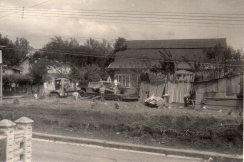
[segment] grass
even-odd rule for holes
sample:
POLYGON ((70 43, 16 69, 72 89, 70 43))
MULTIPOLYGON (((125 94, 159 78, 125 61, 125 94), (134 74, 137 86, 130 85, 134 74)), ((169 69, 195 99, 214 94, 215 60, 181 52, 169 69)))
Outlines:
POLYGON ((214 111, 200 111, 172 106, 172 109, 160 109, 150 108, 138 102, 119 102, 119 109, 115 108, 114 101, 107 101, 104 103, 98 101, 94 102, 90 100, 84 100, 76 101, 72 98, 66 98, 62 99, 45 99, 41 100, 27 99, 21 99, 18 104, 13 104, 13 101, 6 100, 0 111, 3 116, 14 120, 21 116, 27 116, 35 120, 34 130, 38 131, 68 135, 94 137, 125 141, 143 144, 161 145, 170 146, 208 150, 216 150, 220 152, 225 152, 242 153, 242 126, 237 126, 242 122, 242 118, 232 115, 226 115, 226 113, 214 111))

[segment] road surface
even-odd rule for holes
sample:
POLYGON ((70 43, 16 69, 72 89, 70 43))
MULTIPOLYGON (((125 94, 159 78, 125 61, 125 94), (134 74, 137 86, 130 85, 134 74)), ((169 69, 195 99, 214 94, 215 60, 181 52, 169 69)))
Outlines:
POLYGON ((79 144, 74 144, 62 142, 56 142, 38 139, 33 139, 33 156, 32 161, 35 162, 202 162, 202 159, 184 157, 176 156, 169 156, 171 155, 166 156, 162 154, 137 151, 119 149, 109 148, 99 146, 79 144))

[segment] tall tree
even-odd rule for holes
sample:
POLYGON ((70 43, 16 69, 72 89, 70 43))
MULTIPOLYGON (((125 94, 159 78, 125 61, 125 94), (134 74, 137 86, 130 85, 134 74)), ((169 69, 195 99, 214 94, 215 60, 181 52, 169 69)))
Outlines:
POLYGON ((48 61, 45 59, 39 59, 41 60, 36 60, 33 62, 32 63, 32 67, 30 73, 34 79, 34 83, 40 83, 44 82, 44 78, 43 77, 46 73, 47 75, 48 68, 47 70, 48 61))
POLYGON ((212 60, 212 64, 211 66, 217 69, 224 69, 225 71, 226 72, 230 70, 230 67, 231 67, 232 71, 233 69, 237 69, 233 66, 229 66, 230 65, 242 64, 241 59, 241 55, 240 50, 235 50, 231 47, 223 47, 219 45, 218 45, 213 48, 208 50, 207 51, 207 55, 210 60, 212 60))
POLYGON ((114 61, 116 52, 125 50, 127 49, 126 40, 125 38, 119 37, 118 37, 115 42, 113 46, 113 50, 108 56, 107 54, 107 58, 105 66, 108 66, 110 63, 114 61))
MULTIPOLYGON (((84 44, 82 45, 75 39, 73 38, 66 40, 61 37, 56 36, 49 41, 42 49, 34 54, 32 63, 33 62, 45 59, 45 65, 49 70, 49 67, 56 68, 54 69, 62 68, 65 66, 69 66, 71 69, 71 77, 78 78, 81 80, 92 78, 90 75, 94 75, 97 81, 97 77, 101 77, 102 72, 101 72, 104 68, 104 64, 106 60, 106 55, 112 51, 111 45, 106 40, 100 41, 95 40, 91 38, 84 44), (88 70, 92 68, 94 70, 88 70), (97 72, 99 74, 93 74, 97 72)), ((56 70, 59 71, 64 71, 62 70, 56 70)), ((44 62, 39 62, 42 63, 44 62)), ((92 80, 94 79, 89 79, 92 80)))
POLYGON ((3 64, 8 65, 14 65, 18 63, 20 61, 15 57, 16 55, 15 46, 13 42, 6 36, 2 36, 0 33, 0 44, 1 46, 5 46, 6 47, 2 49, 3 55, 3 64))
POLYGON ((112 53, 113 49, 110 43, 105 40, 100 41, 90 38, 84 45, 84 46, 88 51, 88 57, 89 55, 87 62, 89 64, 95 63, 102 67, 105 66, 106 66, 106 62, 108 57, 112 53))
POLYGON ((17 56, 19 60, 21 60, 30 54, 31 50, 33 50, 33 49, 30 45, 29 41, 25 38, 16 38, 15 43, 16 52, 16 56, 17 56))
POLYGON ((31 50, 32 48, 30 45, 28 40, 24 38, 17 38, 15 42, 14 42, 6 36, 4 36, 0 34, 0 45, 2 46, 6 46, 2 49, 3 53, 3 64, 10 66, 18 65, 23 59, 31 50))
POLYGON ((116 41, 114 45, 114 53, 117 53, 115 52, 126 50, 127 46, 126 43, 126 39, 125 38, 119 37, 120 38, 116 39, 116 41))

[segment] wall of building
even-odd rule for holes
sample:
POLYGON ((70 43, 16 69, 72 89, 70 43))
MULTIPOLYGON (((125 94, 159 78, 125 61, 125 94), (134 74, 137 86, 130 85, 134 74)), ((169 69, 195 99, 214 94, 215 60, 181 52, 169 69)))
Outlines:
MULTIPOLYGON (((225 78, 211 81, 199 83, 196 83, 194 87, 195 87, 196 95, 196 100, 202 100, 206 97, 219 98, 238 98, 236 97, 240 94, 241 88, 241 84, 244 84, 242 83, 241 82, 241 78, 243 78, 243 76, 239 75, 240 76, 236 76, 228 78, 227 77, 225 78)), ((243 89, 243 86, 242 87, 243 89)))
MULTIPOLYGON (((115 70, 114 73, 114 77, 115 75, 118 74, 126 74, 130 76, 130 86, 129 88, 125 88, 125 94, 130 94, 139 93, 139 79, 140 71, 135 69, 134 70, 130 69, 121 69, 119 70, 115 70)), ((113 81, 114 79, 114 78, 113 76, 112 79, 113 81)))

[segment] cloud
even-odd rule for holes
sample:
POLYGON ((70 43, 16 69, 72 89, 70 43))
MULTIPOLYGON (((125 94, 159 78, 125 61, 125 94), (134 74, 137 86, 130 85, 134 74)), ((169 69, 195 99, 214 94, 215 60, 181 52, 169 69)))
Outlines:
MULTIPOLYGON (((0 32, 5 35, 9 35, 13 40, 17 37, 25 37, 30 40, 34 47, 38 48, 44 45, 52 36, 59 35, 65 38, 74 37, 81 41, 85 41, 80 38, 88 37, 110 39, 115 39, 120 36, 124 37, 127 39, 171 39, 194 38, 203 38, 226 37, 229 44, 237 48, 240 48, 244 46, 244 37, 239 33, 243 33, 244 29, 231 27, 227 28, 220 26, 210 27, 206 25, 185 24, 177 23, 163 23, 160 25, 152 25, 151 23, 141 24, 130 24, 135 22, 125 22, 108 23, 108 20, 96 19, 90 19, 55 17, 50 16, 44 17, 30 16, 27 14, 24 15, 24 19, 21 19, 21 12, 8 17, 1 19, 0 32)), ((183 0, 164 0, 166 1, 156 0, 151 1, 145 0, 93 0, 50 0, 43 4, 34 8, 39 9, 43 8, 49 11, 57 11, 57 9, 67 9, 72 11, 78 9, 95 10, 116 10, 145 11, 162 12, 162 10, 168 12, 193 12, 220 13, 243 12, 244 2, 243 0, 230 1, 228 0, 205 0, 201 1, 189 0, 181 1, 183 0)), ((30 6, 42 1, 22 0, 0 0, 0 7, 5 9, 15 7, 30 6)), ((0 12, 0 17, 4 15, 4 14, 0 12)))

